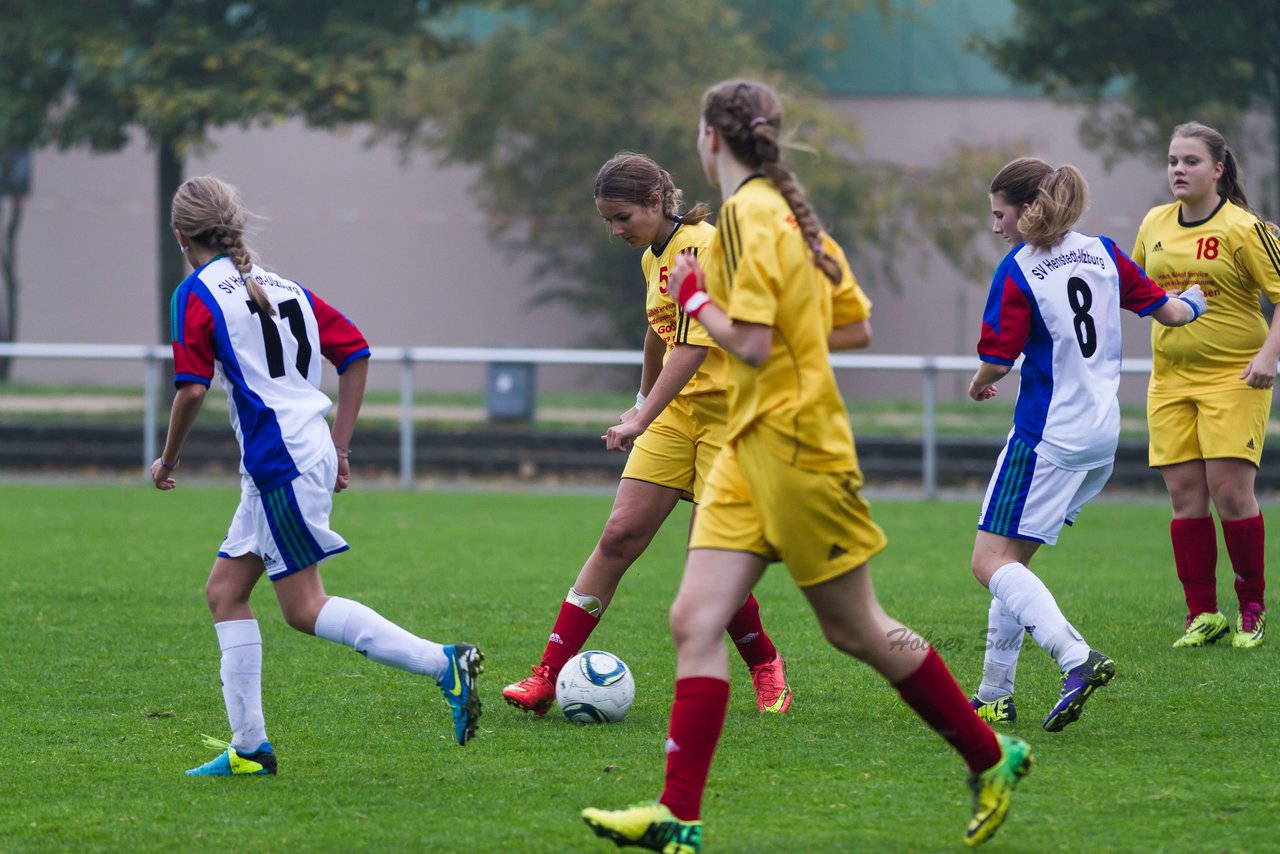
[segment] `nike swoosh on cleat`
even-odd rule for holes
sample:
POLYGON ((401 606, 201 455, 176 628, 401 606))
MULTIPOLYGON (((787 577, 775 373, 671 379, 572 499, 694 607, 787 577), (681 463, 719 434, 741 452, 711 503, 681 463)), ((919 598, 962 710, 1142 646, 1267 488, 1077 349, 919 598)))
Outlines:
POLYGON ((453 685, 448 692, 453 696, 460 697, 462 692, 462 688, 461 679, 457 662, 456 654, 452 659, 453 685))

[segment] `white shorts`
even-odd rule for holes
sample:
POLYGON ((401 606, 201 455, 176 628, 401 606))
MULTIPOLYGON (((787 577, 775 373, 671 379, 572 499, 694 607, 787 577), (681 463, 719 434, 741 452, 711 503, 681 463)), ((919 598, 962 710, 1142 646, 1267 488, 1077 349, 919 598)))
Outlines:
POLYGON ((262 558, 269 578, 275 581, 350 548, 345 540, 328 527, 337 472, 337 454, 332 453, 288 483, 267 493, 259 493, 248 477, 242 478, 242 498, 218 554, 222 557, 240 557, 253 552, 262 558))
POLYGON ((979 519, 978 529, 1006 537, 1035 541, 1051 545, 1055 544, 1064 524, 1073 524, 1083 506, 1103 489, 1114 468, 1114 460, 1092 470, 1066 470, 1037 455, 1031 447, 1015 436, 1011 436, 999 457, 987 489, 979 519))

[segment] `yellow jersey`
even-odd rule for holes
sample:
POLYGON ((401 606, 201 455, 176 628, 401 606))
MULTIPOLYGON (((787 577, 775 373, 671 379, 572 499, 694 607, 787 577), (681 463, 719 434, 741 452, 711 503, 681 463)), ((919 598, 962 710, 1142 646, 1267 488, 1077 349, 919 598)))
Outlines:
POLYGON ((1201 222, 1183 223, 1180 202, 1152 208, 1141 223, 1132 257, 1155 282, 1169 291, 1180 291, 1198 282, 1208 301, 1208 312, 1195 323, 1180 327, 1152 324, 1153 388, 1164 384, 1226 387, 1238 384, 1238 377, 1263 344, 1269 328, 1257 302, 1261 294, 1273 303, 1280 302, 1280 243, 1255 215, 1224 198, 1214 213, 1201 222))
MULTIPOLYGON (((871 302, 858 283, 848 264, 843 248, 828 235, 823 234, 823 250, 838 262, 842 272, 842 280, 832 288, 832 326, 838 327, 869 319, 871 311, 871 302)), ((830 281, 821 271, 815 268, 818 278, 829 285, 830 281)))
POLYGON ((665 360, 678 344, 684 343, 708 348, 705 360, 680 393, 685 396, 725 390, 728 376, 728 357, 701 324, 681 311, 668 289, 670 273, 678 256, 686 251, 698 256, 714 242, 716 229, 705 221, 692 225, 678 223, 666 242, 656 250, 651 246, 645 250, 641 262, 647 285, 646 312, 648 323, 666 344, 665 360))
MULTIPOLYGON (((827 340, 833 327, 833 296, 838 290, 814 264, 807 244, 784 198, 766 177, 751 177, 727 199, 718 218, 717 237, 703 264, 709 296, 734 320, 772 326, 772 348, 763 365, 756 369, 737 359, 729 359, 729 413, 727 443, 750 431, 758 431, 767 450, 796 468, 813 471, 846 471, 856 468, 856 455, 848 416, 831 368, 827 340)), ((852 322, 870 308, 850 272, 840 284, 842 323, 852 322)))

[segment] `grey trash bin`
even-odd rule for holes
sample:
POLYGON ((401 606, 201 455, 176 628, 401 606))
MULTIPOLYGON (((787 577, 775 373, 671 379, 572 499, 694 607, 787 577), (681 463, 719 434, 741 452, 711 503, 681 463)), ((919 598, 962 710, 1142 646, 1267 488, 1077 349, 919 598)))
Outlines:
POLYGON ((504 362, 489 363, 486 390, 486 405, 489 421, 532 421, 534 416, 536 393, 536 365, 532 363, 504 362))

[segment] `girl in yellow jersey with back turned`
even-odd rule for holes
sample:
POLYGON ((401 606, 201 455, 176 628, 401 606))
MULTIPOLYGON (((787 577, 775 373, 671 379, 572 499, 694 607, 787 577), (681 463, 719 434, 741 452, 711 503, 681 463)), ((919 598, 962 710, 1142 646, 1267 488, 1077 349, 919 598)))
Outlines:
POLYGON ((1168 180, 1176 202, 1149 210, 1140 227, 1132 257, 1160 285, 1175 293, 1199 282, 1211 309, 1199 323, 1180 328, 1152 327, 1153 370, 1148 390, 1149 463, 1160 470, 1172 503, 1171 537, 1176 568, 1188 607, 1184 635, 1172 644, 1176 649, 1211 644, 1230 633, 1228 620, 1218 609, 1216 593, 1217 540, 1210 504, 1217 509, 1235 579, 1239 608, 1233 645, 1244 649, 1259 646, 1265 637, 1264 572, 1264 524, 1254 489, 1270 409, 1280 347, 1280 312, 1268 326, 1260 310, 1259 296, 1280 303, 1280 248, 1273 225, 1261 221, 1247 203, 1236 158, 1219 132, 1195 121, 1175 127, 1168 151, 1168 180))
MULTIPOLYGON (((1030 750, 1020 739, 995 735, 977 716, 939 656, 926 641, 882 611, 872 587, 867 561, 885 547, 886 539, 860 494, 861 481, 848 418, 830 363, 828 337, 836 323, 833 306, 849 272, 781 156, 781 105, 771 88, 755 81, 729 80, 712 87, 704 96, 697 143, 704 170, 725 196, 714 242, 704 258, 681 257, 672 275, 683 311, 696 317, 730 356, 727 442, 714 464, 694 526, 684 576, 669 616, 678 658, 663 792, 656 803, 615 811, 586 808, 582 817, 599 836, 669 854, 691 854, 701 848, 701 801, 728 702, 728 657, 721 636, 731 616, 771 562, 784 561, 833 646, 874 666, 922 719, 962 754, 970 769, 975 808, 964 839, 971 847, 989 839, 1006 817, 1014 784, 1031 768, 1030 750)), ((748 828, 742 828, 731 848, 754 849, 748 828)), ((806 848, 802 836, 792 848, 806 848)))

